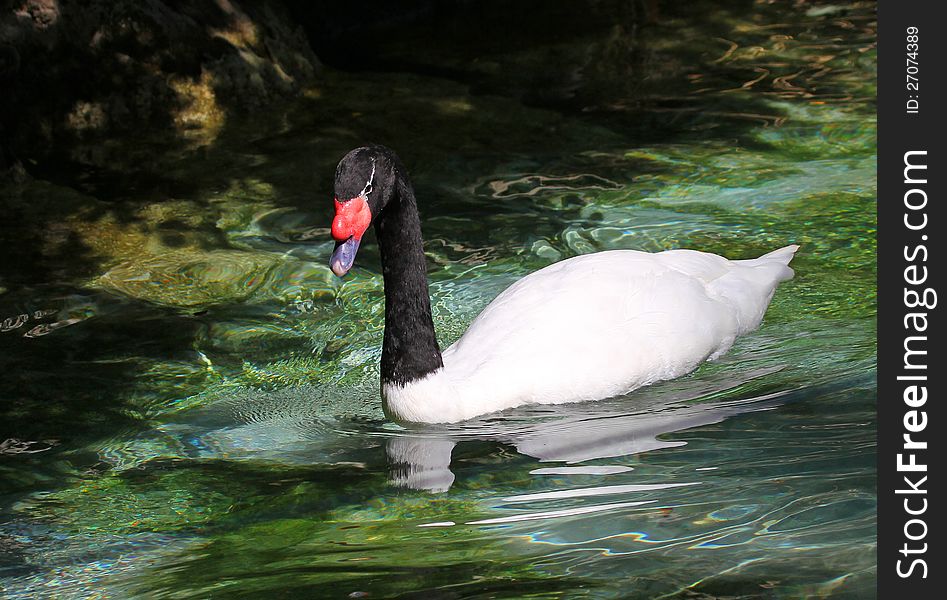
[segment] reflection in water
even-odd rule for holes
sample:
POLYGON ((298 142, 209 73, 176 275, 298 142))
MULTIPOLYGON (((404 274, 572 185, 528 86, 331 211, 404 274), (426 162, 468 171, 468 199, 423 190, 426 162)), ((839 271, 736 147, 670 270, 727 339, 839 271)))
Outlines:
POLYGON ((0 323, 0 333, 12 332, 28 325, 32 326, 21 335, 27 338, 33 338, 43 336, 56 330, 83 321, 86 316, 78 317, 64 318, 56 321, 44 323, 38 322, 50 316, 57 314, 58 310, 54 309, 41 309, 27 313, 23 313, 3 319, 0 323))
POLYGON ((414 489, 441 492, 447 491, 454 482, 454 474, 450 471, 451 453, 457 442, 448 438, 402 435, 389 438, 386 444, 386 452, 389 463, 390 481, 393 485, 414 489))
MULTIPOLYGON (((503 432, 505 421, 495 421, 484 428, 486 432, 476 433, 475 425, 469 424, 455 432, 446 430, 397 435, 388 440, 386 448, 392 471, 391 481, 394 485, 437 492, 447 491, 455 479, 449 468, 451 453, 457 443, 473 440, 491 440, 514 446, 519 453, 536 458, 542 462, 560 462, 571 464, 612 457, 626 457, 645 452, 685 445, 684 441, 658 438, 662 435, 715 423, 738 414, 772 409, 780 405, 788 392, 780 392, 763 397, 719 402, 703 402, 690 406, 674 406, 678 402, 686 402, 695 398, 663 397, 667 407, 627 414, 615 414, 565 405, 561 411, 566 415, 538 422, 527 417, 514 422, 510 432, 503 432)), ((610 474, 617 471, 605 470, 577 470, 555 471, 556 474, 610 474)), ((625 485, 620 491, 634 491, 625 485)))
POLYGON ((619 509, 639 506, 651 503, 652 501, 642 501, 638 502, 624 502, 591 506, 586 506, 574 508, 551 511, 527 513, 523 513, 511 516, 477 520, 468 522, 468 525, 493 525, 545 519, 550 519, 583 515, 619 509))
POLYGON ((526 174, 510 181, 496 180, 491 181, 487 184, 492 198, 503 199, 521 196, 534 196, 538 194, 557 193, 565 191, 620 189, 620 184, 593 174, 580 174, 557 177, 538 174, 526 174))

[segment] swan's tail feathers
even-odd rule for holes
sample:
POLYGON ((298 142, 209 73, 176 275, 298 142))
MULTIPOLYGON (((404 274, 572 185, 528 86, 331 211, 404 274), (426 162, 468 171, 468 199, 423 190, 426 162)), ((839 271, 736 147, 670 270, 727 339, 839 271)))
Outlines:
POLYGON ((737 319, 739 333, 750 331, 758 327, 778 284, 794 277, 794 272, 788 265, 799 246, 789 245, 754 259, 732 261, 737 268, 710 284, 709 289, 734 308, 734 315, 737 319))
POLYGON ((801 247, 795 243, 778 249, 763 255, 758 258, 742 261, 737 261, 743 263, 747 266, 758 267, 762 267, 774 277, 777 283, 792 279, 794 275, 793 269, 788 266, 795 253, 801 247))
POLYGON ((795 253, 800 247, 798 244, 792 244, 770 252, 761 256, 758 260, 769 259, 776 259, 781 261, 785 264, 789 264, 795 253))

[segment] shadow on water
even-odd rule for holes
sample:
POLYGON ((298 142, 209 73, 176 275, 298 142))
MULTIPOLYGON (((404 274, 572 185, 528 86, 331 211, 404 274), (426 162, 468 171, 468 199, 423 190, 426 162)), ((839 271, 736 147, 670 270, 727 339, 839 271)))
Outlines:
POLYGON ((167 360, 176 358, 191 360, 188 350, 199 322, 146 305, 128 303, 67 288, 43 289, 40 301, 28 289, 12 298, 9 292, 1 305, 11 314, 3 323, 11 326, 1 333, 4 350, 0 357, 0 370, 4 374, 0 386, 0 439, 7 441, 0 452, 1 494, 5 495, 39 486, 48 487, 61 476, 71 477, 99 462, 97 457, 82 450, 95 440, 132 431, 147 417, 147 407, 133 401, 134 391, 141 392, 137 378, 148 359, 167 360))

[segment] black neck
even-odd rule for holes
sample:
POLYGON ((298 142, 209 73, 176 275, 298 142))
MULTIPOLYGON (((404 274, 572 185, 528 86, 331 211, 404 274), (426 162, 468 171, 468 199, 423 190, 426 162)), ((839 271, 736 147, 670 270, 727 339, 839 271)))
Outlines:
POLYGON ((385 289, 385 326, 381 368, 382 382, 402 384, 419 379, 443 366, 432 318, 419 216, 413 191, 406 175, 400 174, 392 197, 376 221, 375 228, 380 247, 385 289))

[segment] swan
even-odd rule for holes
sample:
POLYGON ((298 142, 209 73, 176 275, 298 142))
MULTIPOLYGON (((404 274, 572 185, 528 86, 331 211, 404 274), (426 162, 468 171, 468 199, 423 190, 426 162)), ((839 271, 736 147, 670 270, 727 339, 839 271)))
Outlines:
POLYGON ((618 396, 645 385, 686 375, 704 361, 715 359, 728 351, 737 336, 758 328, 778 284, 795 275, 788 265, 798 247, 792 244, 751 260, 730 260, 710 253, 681 249, 652 253, 630 250, 611 250, 568 258, 526 276, 503 291, 476 317, 462 337, 442 352, 438 345, 433 324, 417 203, 407 170, 392 149, 371 144, 351 151, 340 160, 335 175, 335 213, 330 230, 336 244, 330 259, 331 270, 340 278, 351 269, 363 235, 373 223, 380 249, 385 293, 385 323, 381 362, 381 393, 386 417, 400 423, 452 423, 526 404, 554 404, 595 400, 618 396))

